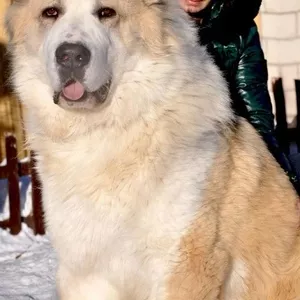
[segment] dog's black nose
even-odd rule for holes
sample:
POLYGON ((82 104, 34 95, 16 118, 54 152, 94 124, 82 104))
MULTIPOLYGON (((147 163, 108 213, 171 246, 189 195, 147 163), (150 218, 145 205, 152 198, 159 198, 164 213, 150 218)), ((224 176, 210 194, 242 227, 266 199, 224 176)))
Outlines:
POLYGON ((82 68, 87 65, 90 61, 91 56, 91 52, 84 45, 75 43, 62 43, 57 49, 55 54, 56 56, 57 63, 65 68, 72 69, 78 68, 82 68))

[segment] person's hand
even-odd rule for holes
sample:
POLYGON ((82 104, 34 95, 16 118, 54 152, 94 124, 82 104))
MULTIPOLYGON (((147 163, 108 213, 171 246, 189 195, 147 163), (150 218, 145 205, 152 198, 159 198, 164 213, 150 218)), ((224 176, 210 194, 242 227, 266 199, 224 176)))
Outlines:
POLYGON ((185 11, 189 13, 196 13, 202 10, 207 7, 211 0, 179 0, 180 5, 183 9, 185 11))

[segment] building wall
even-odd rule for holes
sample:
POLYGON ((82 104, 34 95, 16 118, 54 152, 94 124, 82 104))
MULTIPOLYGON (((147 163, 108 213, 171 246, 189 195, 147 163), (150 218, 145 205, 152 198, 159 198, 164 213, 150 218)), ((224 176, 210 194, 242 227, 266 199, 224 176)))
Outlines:
POLYGON ((271 92, 271 81, 273 77, 282 77, 284 86, 287 108, 288 121, 292 122, 296 113, 296 98, 294 84, 294 79, 300 79, 300 0, 263 0, 260 15, 260 32, 262 44, 268 64, 269 74, 269 87, 271 92))

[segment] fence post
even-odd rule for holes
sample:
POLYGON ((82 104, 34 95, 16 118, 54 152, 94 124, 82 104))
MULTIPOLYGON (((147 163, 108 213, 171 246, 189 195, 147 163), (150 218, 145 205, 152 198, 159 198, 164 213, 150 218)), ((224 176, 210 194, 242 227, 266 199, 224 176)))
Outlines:
POLYGON ((272 87, 275 100, 276 114, 276 122, 277 120, 276 128, 276 132, 278 141, 283 151, 288 155, 290 151, 289 146, 289 139, 287 122, 286 117, 286 111, 285 98, 284 94, 282 78, 275 78, 272 82, 272 87))
POLYGON ((297 103, 297 111, 296 122, 297 120, 296 129, 296 138, 297 150, 299 153, 300 149, 300 80, 295 80, 296 99, 297 103))
POLYGON ((9 214, 10 212, 9 225, 11 234, 16 235, 21 231, 21 210, 20 197, 19 182, 18 167, 18 163, 16 143, 16 138, 11 135, 6 137, 6 154, 7 160, 8 184, 9 206, 9 214))
POLYGON ((42 201, 41 184, 38 177, 35 166, 36 166, 36 162, 35 155, 33 151, 31 151, 30 154, 30 163, 31 173, 32 195, 32 200, 34 228, 35 234, 39 234, 41 235, 45 234, 44 219, 43 209, 42 205, 42 201))

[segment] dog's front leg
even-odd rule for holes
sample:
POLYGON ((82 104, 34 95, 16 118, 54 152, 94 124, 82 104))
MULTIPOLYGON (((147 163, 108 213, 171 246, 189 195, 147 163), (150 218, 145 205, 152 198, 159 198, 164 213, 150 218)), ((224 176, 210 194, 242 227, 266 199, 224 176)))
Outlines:
POLYGON ((198 240, 202 246, 200 237, 196 240, 192 240, 191 244, 185 243, 185 247, 182 247, 182 254, 178 260, 176 268, 175 268, 166 288, 167 294, 164 300, 212 300, 223 299, 221 296, 221 286, 226 274, 230 260, 228 252, 222 247, 217 246, 213 249, 211 248, 207 250, 197 246, 198 240))
POLYGON ((84 275, 82 274, 73 274, 63 267, 60 267, 57 276, 57 288, 58 296, 59 300, 120 300, 119 292, 106 280, 99 275, 95 274, 84 275))

